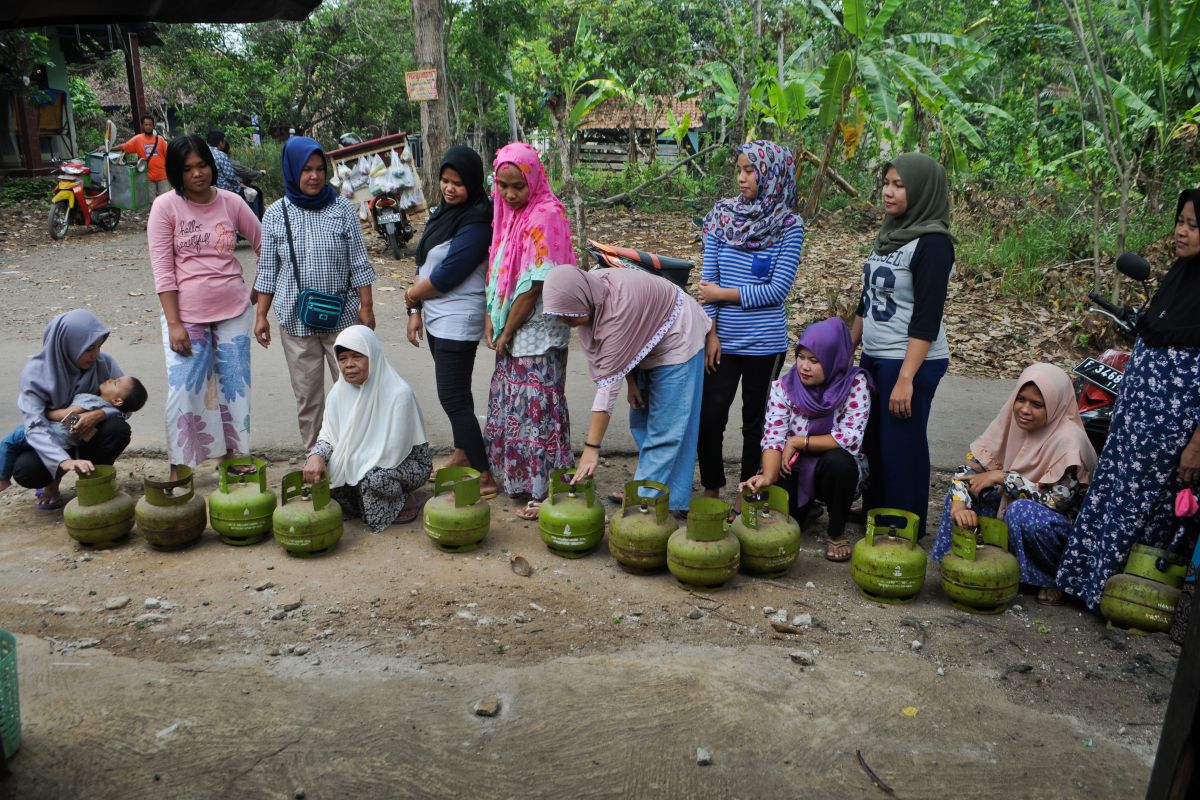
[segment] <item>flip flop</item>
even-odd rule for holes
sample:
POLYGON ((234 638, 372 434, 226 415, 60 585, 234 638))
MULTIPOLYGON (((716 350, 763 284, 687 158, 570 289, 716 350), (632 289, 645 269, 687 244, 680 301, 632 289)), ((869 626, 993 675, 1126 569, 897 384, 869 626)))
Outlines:
POLYGON ((480 500, 485 501, 490 501, 494 499, 498 496, 498 490, 494 490, 489 492, 480 492, 480 500))
POLYGON ((396 524, 406 524, 414 521, 419 517, 427 499, 423 499, 420 501, 412 504, 411 508, 407 505, 401 512, 396 519, 396 524))
POLYGON ((52 499, 43 499, 38 501, 35 505, 35 509, 42 511, 53 511, 61 509, 67 504, 59 497, 52 499))
POLYGON ((839 539, 827 539, 826 544, 825 558, 832 562, 844 562, 849 561, 852 555, 851 543, 848 537, 844 537, 839 539), (831 548, 838 549, 846 549, 845 555, 838 557, 831 555, 831 548))
POLYGON ((612 502, 619 505, 624 502, 624 491, 613 491, 608 495, 608 499, 612 502))
POLYGON ((517 509, 514 513, 517 518, 526 521, 534 521, 538 520, 541 503, 539 501, 529 500, 524 507, 517 509))

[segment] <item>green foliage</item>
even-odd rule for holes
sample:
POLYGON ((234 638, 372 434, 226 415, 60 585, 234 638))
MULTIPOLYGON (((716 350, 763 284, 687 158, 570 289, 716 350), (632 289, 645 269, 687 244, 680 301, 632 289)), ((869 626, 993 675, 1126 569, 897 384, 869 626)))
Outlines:
POLYGON ((55 184, 53 179, 44 177, 28 178, 0 177, 0 207, 9 206, 25 206, 47 204, 55 184))
POLYGON ((30 80, 37 66, 50 63, 48 59, 48 40, 45 34, 38 31, 19 29, 0 29, 0 91, 12 91, 22 96, 35 92, 37 88, 30 80))

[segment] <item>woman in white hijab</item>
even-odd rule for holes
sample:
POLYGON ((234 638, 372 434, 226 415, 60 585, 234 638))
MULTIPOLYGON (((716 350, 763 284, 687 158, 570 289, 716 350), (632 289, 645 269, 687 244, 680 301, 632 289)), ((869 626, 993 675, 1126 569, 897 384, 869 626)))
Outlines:
POLYGON ((313 483, 327 470, 333 495, 348 515, 361 517, 375 534, 392 524, 412 522, 419 515, 419 507, 411 493, 426 481, 433 464, 423 425, 423 417, 411 388, 388 363, 375 333, 364 325, 354 325, 343 330, 335 340, 335 351, 341 375, 326 399, 322 428, 303 468, 306 482, 313 483))

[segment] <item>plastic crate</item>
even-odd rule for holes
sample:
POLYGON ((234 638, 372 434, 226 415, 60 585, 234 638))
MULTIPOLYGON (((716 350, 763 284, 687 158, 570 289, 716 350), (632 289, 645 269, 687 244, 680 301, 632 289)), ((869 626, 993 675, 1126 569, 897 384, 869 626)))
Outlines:
POLYGON ((16 638, 9 632, 0 630, 0 735, 3 739, 4 759, 10 758, 19 748, 21 741, 21 731, 18 689, 16 638))

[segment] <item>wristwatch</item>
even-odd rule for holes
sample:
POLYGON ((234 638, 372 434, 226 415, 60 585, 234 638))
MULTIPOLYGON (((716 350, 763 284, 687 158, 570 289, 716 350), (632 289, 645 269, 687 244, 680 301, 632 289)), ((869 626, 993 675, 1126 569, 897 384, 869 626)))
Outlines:
POLYGON ((416 314, 420 314, 421 308, 416 306, 410 306, 406 308, 407 315, 410 317, 416 314))

